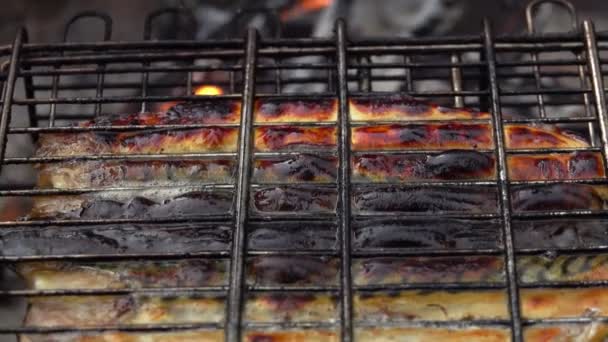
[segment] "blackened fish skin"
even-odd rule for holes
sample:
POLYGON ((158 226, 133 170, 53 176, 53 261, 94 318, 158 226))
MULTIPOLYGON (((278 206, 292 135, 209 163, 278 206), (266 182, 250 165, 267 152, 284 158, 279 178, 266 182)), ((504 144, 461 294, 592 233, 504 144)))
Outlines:
POLYGON ((427 248, 431 249, 442 248, 497 248, 501 243, 499 231, 500 225, 498 221, 492 220, 485 221, 481 220, 469 220, 446 218, 411 218, 395 220, 384 219, 376 219, 354 220, 353 225, 354 235, 353 246, 358 249, 391 248, 427 248))
POLYGON ((605 204, 604 200, 597 192, 593 186, 585 184, 552 184, 541 186, 527 186, 515 187, 512 192, 512 206, 515 211, 532 211, 555 210, 599 210, 604 208, 605 204))
POLYGON ((472 174, 478 173, 481 170, 494 169, 494 160, 490 155, 474 151, 458 150, 454 150, 427 157, 426 164, 435 177, 445 179, 450 179, 467 178, 472 174))
POLYGON ((337 199, 337 193, 335 188, 317 187, 302 187, 285 186, 281 187, 273 187, 261 188, 253 193, 253 205, 258 212, 291 212, 295 211, 304 212, 331 212, 335 211, 337 199))
POLYGON ((484 187, 469 188, 447 187, 407 187, 389 186, 379 187, 363 186, 354 191, 353 209, 360 212, 368 211, 373 212, 488 212, 496 212, 496 188, 484 187))

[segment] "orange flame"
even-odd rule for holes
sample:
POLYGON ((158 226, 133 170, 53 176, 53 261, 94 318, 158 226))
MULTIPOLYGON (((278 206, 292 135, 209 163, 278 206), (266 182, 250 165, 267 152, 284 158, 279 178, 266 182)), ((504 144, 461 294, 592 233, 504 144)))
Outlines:
POLYGON ((281 13, 281 20, 284 21, 303 15, 309 12, 316 11, 325 8, 331 4, 332 0, 300 0, 297 4, 281 13))
MULTIPOLYGON (((222 88, 218 86, 212 85, 203 85, 196 88, 193 95, 200 96, 209 96, 222 95, 224 92, 222 88)), ((160 112, 165 112, 178 103, 178 102, 174 101, 162 103, 157 107, 160 112)))

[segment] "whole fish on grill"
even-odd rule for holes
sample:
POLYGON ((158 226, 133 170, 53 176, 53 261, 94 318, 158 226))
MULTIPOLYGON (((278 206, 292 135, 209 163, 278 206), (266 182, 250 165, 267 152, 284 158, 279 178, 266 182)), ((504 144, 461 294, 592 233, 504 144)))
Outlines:
MULTIPOLYGON (((36 157, 61 157, 65 160, 38 164, 40 188, 82 192, 34 197, 29 219, 190 218, 216 214, 231 214, 241 105, 240 101, 211 99, 177 104, 165 112, 101 117, 81 125, 82 133, 41 133, 36 157), (137 125, 137 130, 106 130, 102 127, 137 125), (115 159, 119 156, 137 155, 136 161, 115 159), (89 155, 112 156, 95 160, 82 160, 89 155)), ((400 95, 350 98, 352 201, 352 214, 405 213, 498 213, 496 185, 419 185, 419 181, 495 181, 498 169, 490 114, 473 110, 442 107, 400 95)), ((22 262, 16 268, 31 290, 132 290, 111 295, 75 294, 30 297, 24 326, 82 327, 159 324, 225 323, 226 291, 191 291, 207 287, 227 287, 229 259, 192 258, 183 260, 22 262), (148 291, 165 287, 171 292, 148 291)), ((503 326, 431 327, 407 324, 420 321, 509 320, 507 290, 422 290, 397 288, 403 284, 462 283, 488 282, 499 285, 506 282, 503 258, 496 256, 444 256, 440 257, 377 257, 353 259, 352 269, 355 339, 364 341, 433 340, 474 341, 509 341, 511 332, 503 326), (376 290, 388 286, 398 286, 391 290, 376 290)), ((250 217, 299 212, 335 214, 337 203, 337 133, 338 99, 258 99, 254 107, 254 149, 250 217), (268 152, 286 152, 279 155, 264 155, 268 152)), ((296 288, 310 286, 339 287, 340 264, 338 257, 292 256, 247 256, 245 281, 251 288, 270 286, 278 289, 270 291, 247 291, 243 314, 246 323, 292 323, 325 322, 330 328, 314 329, 288 328, 269 330, 247 327, 243 333, 245 341, 339 341, 336 325, 339 319, 340 296, 330 290, 307 292, 296 288)), ((353 223, 355 248, 430 247, 456 248, 471 243, 483 246, 498 242, 497 234, 484 223, 462 220, 451 225, 437 218, 437 222, 353 223)), ((602 154, 594 152, 540 152, 508 155, 508 175, 512 181, 543 180, 585 180, 605 177, 602 154)), ((595 210, 607 208, 607 186, 582 183, 511 185, 513 212, 553 210, 595 210)), ((522 316, 527 319, 577 317, 592 314, 603 315, 608 309, 608 291, 600 287, 584 288, 521 288, 522 316)), ((530 255, 517 257, 518 275, 522 283, 584 281, 603 281, 608 277, 608 264, 604 255, 586 255, 550 257, 530 255)), ((222 341, 223 331, 211 328, 165 332, 102 332, 54 333, 49 335, 21 334, 21 341, 222 341)), ((551 125, 505 125, 505 143, 508 150, 548 148, 567 149, 590 147, 586 139, 551 125)), ((524 333, 529 341, 546 341, 557 336, 605 338, 608 329, 595 323, 581 327, 566 325, 527 327, 524 333)), ((282 240, 277 235, 290 233, 268 224, 251 231, 252 246, 283 246, 271 239, 315 248, 299 234, 282 240)), ((332 233, 319 233, 319 244, 327 245, 332 233)))

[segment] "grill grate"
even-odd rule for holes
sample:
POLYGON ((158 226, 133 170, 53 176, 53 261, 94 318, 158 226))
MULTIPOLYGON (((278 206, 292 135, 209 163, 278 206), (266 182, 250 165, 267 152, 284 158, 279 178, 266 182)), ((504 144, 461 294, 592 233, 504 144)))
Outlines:
MULTIPOLYGON (((0 123, 0 155, 2 168, 69 161, 122 161, 233 158, 238 164, 235 184, 199 184, 192 188, 233 191, 236 199, 232 213, 191 217, 42 220, 3 220, 0 240, 7 246, 16 233, 44 229, 56 234, 76 228, 106 229, 121 225, 192 224, 195 228, 234 224, 229 244, 220 248, 153 252, 91 253, 12 253, 10 249, 1 253, 0 261, 8 265, 26 261, 74 260, 92 262, 128 260, 165 260, 206 258, 229 262, 229 281, 224 285, 178 288, 24 290, 14 289, 0 291, 2 297, 33 297, 75 295, 162 294, 214 294, 227 297, 225 323, 206 323, 131 325, 111 325, 95 327, 0 327, 0 334, 120 331, 141 332, 204 329, 225 329, 227 341, 239 341, 245 329, 323 328, 338 331, 342 341, 352 341, 356 327, 377 326, 377 322, 357 322, 352 298, 358 293, 406 290, 476 290, 507 289, 510 319, 408 322, 419 326, 488 326, 509 327, 514 341, 522 341, 525 327, 540 324, 607 322, 608 317, 551 318, 531 319, 522 317, 519 291, 524 288, 580 288, 606 285, 607 281, 536 282, 527 284, 518 279, 517 258, 524 255, 606 253, 607 245, 518 247, 516 225, 552 219, 585 220, 606 218, 606 210, 587 210, 514 212, 511 208, 511 186, 565 183, 606 184, 606 178, 562 181, 512 181, 507 178, 506 162, 509 155, 585 151, 601 153, 605 168, 608 164, 608 124, 604 80, 608 34, 596 33, 592 23, 584 20, 580 31, 548 35, 494 37, 490 22, 485 22, 480 36, 429 38, 398 38, 349 41, 344 20, 337 20, 334 39, 260 39, 255 29, 249 29, 245 38, 213 41, 168 41, 110 42, 111 20, 103 15, 106 31, 103 42, 43 44, 28 43, 24 29, 18 32, 13 45, 0 47, 0 53, 7 58, 2 74, 4 82, 0 123), (496 148, 478 151, 495 154, 498 168, 496 181, 417 181, 403 186, 432 187, 496 187, 500 206, 496 213, 433 214, 443 220, 460 219, 496 224, 502 228, 502 236, 494 248, 361 248, 354 240, 355 227, 361 219, 421 219, 429 214, 391 212, 377 214, 351 213, 351 195, 360 184, 351 180, 349 160, 365 152, 350 150, 350 129, 370 122, 350 122, 348 100, 352 96, 365 95, 390 82, 403 82, 403 90, 410 95, 453 103, 454 107, 475 106, 490 110, 496 148), (260 215, 249 211, 250 191, 269 184, 258 184, 250 179, 254 157, 282 157, 296 154, 292 152, 253 152, 252 128, 271 125, 253 122, 254 98, 295 98, 338 98, 337 123, 302 123, 298 126, 337 126, 339 137, 336 151, 305 151, 311 154, 338 157, 338 180, 314 185, 338 190, 337 214, 292 213, 281 215, 260 215), (6 153, 15 135, 26 135, 35 140, 43 133, 128 132, 147 130, 180 130, 219 127, 239 127, 238 151, 175 154, 98 155, 39 157, 6 153), (402 257, 461 256, 504 256, 505 282, 443 283, 412 283, 372 285, 354 284, 352 270, 355 261, 388 256, 402 257), (240 124, 174 124, 170 125, 72 126, 64 124, 92 117, 64 111, 71 106, 98 116, 124 108, 146 109, 162 103, 202 99, 191 90, 210 81, 198 81, 193 78, 199 72, 218 73, 227 77, 215 82, 228 90, 214 99, 240 99, 242 103, 240 124), (275 292, 324 293, 339 297, 338 318, 335 322, 244 322, 243 309, 250 295, 275 292), (339 278, 335 285, 311 285, 291 286, 248 284, 245 274, 249 258, 274 256, 339 258, 339 278), (505 145, 503 127, 508 124, 555 124, 588 127, 591 148, 508 150, 505 145), (248 226, 270 222, 288 225, 299 221, 336 231, 335 248, 300 248, 293 250, 248 246, 248 226), (578 87, 544 87, 544 78, 576 78, 578 87), (573 117, 550 116, 551 110, 574 105, 585 115, 573 117), (538 117, 502 117, 507 110, 525 111, 537 108, 538 117), (318 85, 322 91, 284 92, 288 85, 318 85), (451 88, 420 89, 420 83, 436 80, 447 81, 451 88), (24 125, 15 125, 17 108, 25 108, 30 121, 24 125), (570 53, 573 57, 545 60, 542 54, 570 53), (534 87, 521 89, 509 82, 534 81, 534 87), (181 81, 153 78, 161 74, 179 74, 181 81), (400 61, 378 62, 380 56, 399 56, 400 61), (529 59, 507 60, 509 54, 531 55, 529 59), (291 74, 293 70, 314 70, 306 77, 291 74), (18 81, 23 81, 25 98, 17 95, 18 81), (183 87, 184 94, 156 95, 183 87), (196 62, 221 59, 219 64, 197 64, 196 62), (306 56, 318 59, 312 63, 297 61, 306 56), (403 70, 395 76, 380 70, 403 70), (80 75, 91 76, 91 80, 75 78, 80 75)), ((2 198, 29 198, 35 196, 64 196, 112 190, 125 191, 138 188, 40 189, 31 184, 13 184, 0 190, 2 198)), ((398 153, 426 154, 438 151, 406 150, 398 153)), ((146 39, 150 39, 150 23, 146 24, 146 39)), ((97 12, 82 15, 100 17, 97 12)), ((395 154, 394 150, 374 153, 395 154)))

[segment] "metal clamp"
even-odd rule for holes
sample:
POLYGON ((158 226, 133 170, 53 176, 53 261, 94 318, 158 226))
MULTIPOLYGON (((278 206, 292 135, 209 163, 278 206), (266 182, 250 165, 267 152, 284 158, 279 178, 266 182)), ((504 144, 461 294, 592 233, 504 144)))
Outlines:
POLYGON ((576 10, 573 4, 566 0, 535 0, 526 5, 526 20, 528 32, 531 34, 535 34, 534 20, 534 16, 539 7, 543 4, 547 4, 551 3, 562 7, 567 10, 570 16, 571 22, 572 31, 576 31, 578 27, 578 18, 576 10))

